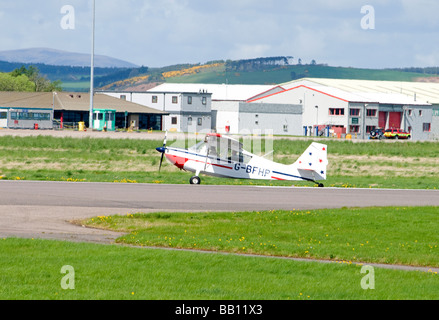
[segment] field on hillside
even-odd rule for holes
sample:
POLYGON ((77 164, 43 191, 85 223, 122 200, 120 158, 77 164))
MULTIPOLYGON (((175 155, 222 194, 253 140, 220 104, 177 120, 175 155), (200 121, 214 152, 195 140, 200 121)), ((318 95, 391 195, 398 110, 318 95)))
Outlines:
MULTIPOLYGON (((154 149, 163 143, 155 140, 103 139, 81 138, 60 138, 47 136, 29 137, 16 137, 2 136, 0 140, 0 179, 7 179, 78 181, 98 181, 142 183, 187 183, 192 174, 180 170, 164 161, 161 172, 158 172, 160 154, 154 149)), ((416 142, 404 141, 392 142, 380 141, 358 142, 328 139, 323 142, 328 144, 328 177, 324 185, 337 187, 420 188, 439 189, 439 150, 437 142, 416 142)), ((294 163, 313 140, 301 140, 273 139, 273 160, 287 164, 294 163)), ((296 182, 249 180, 225 179, 203 176, 203 184, 233 184, 298 185, 313 186, 308 182, 296 182)), ((168 141, 168 145, 172 145, 174 141, 168 141)))
MULTIPOLYGON (((396 81, 415 81, 421 78, 427 79, 437 75, 412 72, 405 72, 401 70, 377 69, 367 69, 344 67, 337 67, 322 65, 301 65, 279 66, 266 66, 261 70, 244 70, 234 71, 227 68, 225 63, 213 63, 204 65, 180 65, 161 68, 151 70, 141 76, 129 76, 123 77, 117 81, 108 83, 100 89, 122 90, 129 88, 133 88, 150 83, 160 82, 183 83, 205 83, 220 84, 224 83, 235 84, 267 84, 274 85, 306 77, 313 78, 352 79, 371 80, 396 81)), ((63 91, 87 91, 89 88, 89 81, 83 79, 79 80, 64 80, 62 84, 63 91)), ((100 81, 98 76, 96 82, 100 81)))
POLYGON ((293 65, 257 71, 226 71, 226 67, 209 69, 206 71, 190 75, 178 76, 166 79, 166 82, 181 83, 212 83, 219 84, 223 83, 236 84, 278 84, 305 77, 314 78, 354 79, 371 80, 396 81, 413 81, 417 78, 429 75, 410 72, 405 72, 393 70, 382 70, 336 67, 317 65, 293 65))

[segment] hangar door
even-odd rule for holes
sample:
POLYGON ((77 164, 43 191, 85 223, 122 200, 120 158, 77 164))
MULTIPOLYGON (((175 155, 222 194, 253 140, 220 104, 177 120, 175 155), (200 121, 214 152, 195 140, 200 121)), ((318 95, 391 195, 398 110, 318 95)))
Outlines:
POLYGON ((402 113, 400 112, 389 112, 389 128, 400 128, 401 124, 401 119, 402 113))
POLYGON ((400 112, 381 112, 380 110, 379 115, 379 127, 384 128, 400 128, 401 124, 402 113, 400 112), (389 124, 386 126, 387 122, 389 124))
POLYGON ((384 128, 385 129, 387 121, 387 112, 384 112, 380 111, 379 114, 379 126, 380 128, 384 128))

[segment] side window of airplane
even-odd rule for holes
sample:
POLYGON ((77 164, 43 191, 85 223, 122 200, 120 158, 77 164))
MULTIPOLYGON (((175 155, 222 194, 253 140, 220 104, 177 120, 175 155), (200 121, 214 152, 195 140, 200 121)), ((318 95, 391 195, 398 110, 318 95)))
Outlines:
POLYGON ((215 145, 209 145, 209 155, 216 156, 217 156, 217 149, 215 145))
POLYGON ((243 154, 243 159, 241 160, 244 160, 240 162, 244 163, 248 163, 252 158, 250 155, 244 154, 243 154))

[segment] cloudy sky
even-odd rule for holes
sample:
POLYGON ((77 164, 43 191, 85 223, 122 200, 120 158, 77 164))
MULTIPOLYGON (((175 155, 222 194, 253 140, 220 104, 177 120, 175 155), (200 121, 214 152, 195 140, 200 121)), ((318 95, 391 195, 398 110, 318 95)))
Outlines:
MULTIPOLYGON (((428 0, 231 0, 96 0, 96 53, 151 67, 158 67, 181 63, 204 63, 211 60, 242 59, 275 56, 292 56, 307 63, 314 59, 319 63, 326 63, 332 66, 345 66, 370 68, 439 66, 439 1, 428 0)), ((0 6, 0 50, 10 50, 37 47, 43 47, 85 53, 91 51, 92 0, 2 0, 0 6)))

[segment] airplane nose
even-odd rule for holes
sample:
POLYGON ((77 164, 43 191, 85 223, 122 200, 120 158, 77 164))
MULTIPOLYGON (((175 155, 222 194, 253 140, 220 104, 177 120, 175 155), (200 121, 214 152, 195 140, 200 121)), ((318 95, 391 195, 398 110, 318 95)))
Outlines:
POLYGON ((165 148, 163 147, 160 147, 156 148, 157 151, 161 153, 164 153, 165 152, 165 148))

